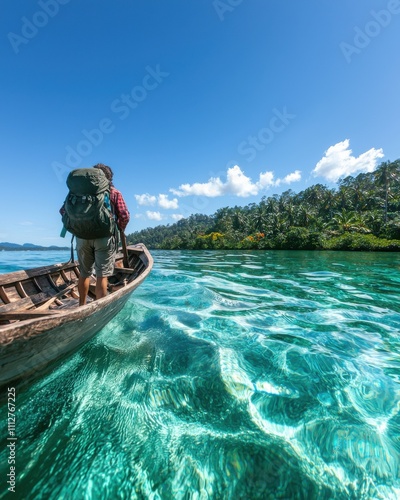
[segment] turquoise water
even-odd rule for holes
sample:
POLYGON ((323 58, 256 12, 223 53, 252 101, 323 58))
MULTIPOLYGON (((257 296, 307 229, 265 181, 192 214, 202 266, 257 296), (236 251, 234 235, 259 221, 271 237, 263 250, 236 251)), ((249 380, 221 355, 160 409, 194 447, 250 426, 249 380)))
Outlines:
MULTIPOLYGON (((16 498, 37 499, 400 499, 400 254, 321 252, 181 252, 154 251, 155 265, 149 278, 132 296, 124 310, 91 341, 54 371, 17 394, 16 498)), ((1 421, 1 498, 6 498, 6 411, 3 407, 1 421)), ((0 272, 31 263, 33 253, 16 255, 18 262, 7 251, 0 255, 0 272)), ((68 260, 68 253, 37 253, 45 262, 68 260)))

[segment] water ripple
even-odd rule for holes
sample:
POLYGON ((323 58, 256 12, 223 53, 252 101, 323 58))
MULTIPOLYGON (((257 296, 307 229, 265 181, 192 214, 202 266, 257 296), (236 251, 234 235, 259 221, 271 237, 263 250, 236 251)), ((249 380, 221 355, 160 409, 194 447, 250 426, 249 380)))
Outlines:
POLYGON ((241 499, 397 499, 400 495, 400 263, 398 255, 302 252, 159 252, 154 252, 155 266, 150 277, 135 293, 125 308, 96 338, 49 375, 31 385, 18 398, 19 468, 18 485, 20 498, 58 498, 241 499))

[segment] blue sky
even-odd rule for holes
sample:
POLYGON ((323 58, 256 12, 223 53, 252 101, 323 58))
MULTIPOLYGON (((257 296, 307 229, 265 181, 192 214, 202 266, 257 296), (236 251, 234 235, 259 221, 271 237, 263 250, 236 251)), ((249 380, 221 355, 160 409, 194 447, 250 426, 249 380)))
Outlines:
POLYGON ((296 193, 317 182, 335 187, 337 178, 375 169, 380 162, 399 158, 399 81, 400 1, 256 0, 46 0, 17 2, 2 0, 0 22, 1 156, 0 241, 49 245, 67 245, 70 241, 59 237, 61 226, 58 211, 67 193, 65 182, 69 170, 105 162, 115 170, 115 186, 122 191, 132 216, 126 233, 160 224, 170 224, 193 213, 214 213, 219 207, 255 203, 265 196, 291 189, 296 193))

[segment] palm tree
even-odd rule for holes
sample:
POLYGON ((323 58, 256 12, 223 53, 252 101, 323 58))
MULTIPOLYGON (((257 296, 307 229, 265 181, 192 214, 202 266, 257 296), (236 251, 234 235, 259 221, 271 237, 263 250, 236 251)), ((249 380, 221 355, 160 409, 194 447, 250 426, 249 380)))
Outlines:
POLYGON ((298 216, 297 214, 298 220, 298 222, 299 226, 308 228, 315 217, 315 212, 312 207, 306 204, 304 204, 299 207, 298 216))
POLYGON ((336 196, 336 204, 343 210, 347 209, 347 210, 352 206, 351 201, 351 191, 349 186, 347 185, 341 185, 339 189, 336 196))
POLYGON ((283 215, 284 214, 278 213, 273 213, 268 215, 268 226, 269 232, 272 236, 276 236, 277 234, 282 233, 286 231, 288 227, 287 221, 283 215))
POLYGON ((327 189, 324 193, 323 200, 322 198, 319 210, 319 215, 323 218, 329 217, 330 218, 332 217, 335 205, 335 190, 333 189, 327 189))
POLYGON ((325 192, 327 189, 324 185, 320 184, 316 184, 316 185, 311 186, 304 191, 303 196, 306 201, 312 206, 314 207, 319 205, 321 201, 324 197, 325 192))
POLYGON ((248 218, 244 213, 243 209, 239 207, 235 207, 235 208, 232 215, 232 226, 234 230, 235 231, 237 231, 241 232, 245 230, 248 224, 248 218))
POLYGON ((293 226, 295 223, 296 216, 297 212, 297 208, 292 199, 289 199, 285 207, 285 215, 287 219, 288 223, 289 226, 293 226))
POLYGON ((383 162, 374 173, 375 180, 379 186, 383 188, 384 194, 384 222, 386 225, 388 218, 388 203, 390 195, 390 191, 392 183, 399 181, 400 177, 400 160, 396 160, 395 162, 383 162))
POLYGON ((275 194, 273 197, 268 197, 268 199, 266 201, 266 210, 268 214, 277 213, 279 209, 278 203, 278 198, 275 194))
POLYGON ((268 221, 267 214, 266 210, 264 205, 259 204, 253 211, 251 215, 251 219, 254 229, 259 232, 264 232, 265 227, 268 221))
POLYGON ((232 231, 232 221, 229 207, 223 207, 225 208, 218 209, 215 215, 215 224, 213 228, 213 231, 224 233, 227 233, 232 231))
POLYGON ((367 228, 363 219, 360 215, 353 211, 342 209, 342 212, 336 212, 328 226, 336 227, 338 229, 342 232, 356 231, 359 232, 369 232, 369 229, 367 228))
POLYGON ((367 227, 371 228, 373 234, 378 235, 380 232, 382 225, 383 219, 383 215, 381 211, 375 210, 371 210, 364 213, 364 220, 367 227))

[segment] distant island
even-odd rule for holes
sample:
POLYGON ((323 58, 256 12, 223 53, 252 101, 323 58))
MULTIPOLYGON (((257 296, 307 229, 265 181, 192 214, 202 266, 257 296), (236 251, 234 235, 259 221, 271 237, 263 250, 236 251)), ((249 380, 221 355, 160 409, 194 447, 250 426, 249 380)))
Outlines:
POLYGON ((127 235, 128 243, 142 242, 151 249, 181 250, 179 249, 200 250, 216 249, 227 250, 237 249, 284 250, 329 250, 400 251, 400 159, 393 162, 383 162, 374 172, 360 173, 356 177, 348 176, 339 180, 337 188, 330 188, 321 184, 312 185, 303 191, 296 193, 289 189, 281 194, 262 198, 259 203, 251 203, 246 206, 223 207, 212 215, 194 214, 171 225, 162 225, 141 230, 127 235))
POLYGON ((46 247, 29 243, 19 244, 7 242, 0 242, 0 251, 4 250, 11 251, 44 251, 65 250, 69 250, 69 247, 50 246, 46 247))

